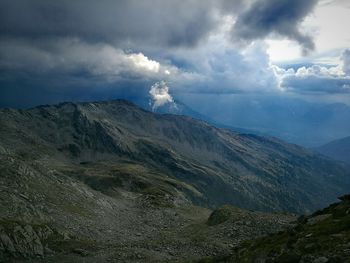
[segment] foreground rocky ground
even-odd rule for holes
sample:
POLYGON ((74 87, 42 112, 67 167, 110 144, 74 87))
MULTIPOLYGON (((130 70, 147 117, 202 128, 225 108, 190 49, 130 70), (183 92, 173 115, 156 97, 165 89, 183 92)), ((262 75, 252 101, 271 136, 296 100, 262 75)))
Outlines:
POLYGON ((350 263, 350 195, 346 195, 339 198, 341 202, 335 203, 324 209, 320 210, 309 216, 300 217, 295 227, 257 239, 241 243, 239 246, 232 250, 230 256, 211 257, 201 260, 200 262, 260 262, 295 263, 293 262, 308 263, 350 263))
POLYGON ((295 217, 289 215, 252 212, 229 206, 225 206, 213 212, 208 209, 195 206, 181 196, 176 196, 161 188, 147 188, 137 192, 128 191, 124 188, 104 189, 102 183, 94 185, 102 188, 97 191, 66 173, 71 168, 49 169, 35 162, 30 163, 5 155, 1 155, 1 164, 2 178, 0 189, 1 218, 0 223, 0 259, 4 262, 19 262, 23 261, 38 262, 185 262, 211 256, 229 254, 231 250, 244 241, 289 227, 295 217))
MULTIPOLYGON (((296 218, 292 213, 306 213, 327 205, 349 189, 350 181, 348 166, 315 154, 298 146, 285 143, 276 139, 236 133, 220 129, 184 116, 157 115, 143 110, 125 101, 112 101, 93 103, 64 103, 52 106, 42 106, 27 110, 0 109, 0 262, 189 262, 201 260, 236 260, 235 255, 251 260, 249 254, 245 257, 244 242, 294 227, 296 218)), ((270 257, 270 252, 260 260, 279 260, 279 254, 270 257)))

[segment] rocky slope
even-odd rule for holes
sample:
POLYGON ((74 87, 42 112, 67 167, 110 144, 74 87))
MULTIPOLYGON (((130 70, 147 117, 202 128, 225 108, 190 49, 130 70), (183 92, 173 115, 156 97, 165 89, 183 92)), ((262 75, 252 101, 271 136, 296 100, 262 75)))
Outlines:
POLYGON ((336 163, 294 145, 286 144, 276 139, 233 133, 184 116, 158 115, 143 110, 125 101, 90 103, 67 103, 51 106, 43 106, 26 110, 0 109, 0 262, 16 258, 16 262, 26 258, 44 262, 155 262, 192 260, 218 254, 226 254, 243 241, 289 227, 294 216, 278 213, 249 212, 241 208, 270 211, 307 212, 328 203, 350 187, 349 170, 345 165, 336 163), (210 209, 227 203, 241 207, 235 208, 225 206, 211 213, 210 209))
POLYGON ((118 100, 107 102, 74 104, 65 103, 54 106, 43 106, 27 110, 15 110, 7 109, 1 110, 0 146, 5 152, 21 155, 26 159, 35 159, 49 166, 56 166, 60 169, 68 164, 73 166, 73 175, 87 184, 103 184, 95 187, 104 187, 111 184, 118 184, 121 179, 112 175, 107 178, 87 178, 84 174, 88 168, 85 164, 108 162, 122 166, 134 166, 141 170, 137 177, 141 186, 154 178, 169 185, 169 181, 177 181, 171 188, 196 204, 213 207, 226 203, 250 209, 272 211, 310 212, 335 200, 338 195, 346 191, 350 185, 350 173, 348 167, 314 154, 300 147, 282 142, 276 139, 243 134, 233 133, 184 116, 158 115, 142 110, 130 103, 118 100), (76 172, 77 168, 82 174, 76 172))
MULTIPOLYGON (((289 226, 294 217, 290 215, 276 214, 268 214, 238 209, 232 225, 229 218, 217 224, 208 223, 210 210, 193 205, 180 194, 169 192, 161 182, 150 187, 143 188, 142 185, 147 183, 137 179, 138 167, 102 164, 98 165, 85 164, 87 170, 81 170, 68 166, 61 170, 44 165, 35 160, 30 162, 19 156, 13 157, 2 153, 0 165, 1 174, 0 199, 0 262, 20 262, 24 261, 37 262, 169 262, 182 262, 219 254, 226 254, 242 241, 277 231, 289 226), (111 176, 118 177, 123 177, 117 186, 112 183, 111 176), (84 174, 86 181, 79 179, 84 174)), ((168 181, 169 185, 177 183, 174 181, 168 181)))
POLYGON ((203 259, 201 262, 294 262, 309 262, 318 263, 337 262, 345 263, 350 262, 350 195, 340 197, 341 202, 333 204, 328 207, 309 216, 299 218, 298 223, 294 228, 274 234, 252 241, 248 241, 234 250, 232 256, 203 259))

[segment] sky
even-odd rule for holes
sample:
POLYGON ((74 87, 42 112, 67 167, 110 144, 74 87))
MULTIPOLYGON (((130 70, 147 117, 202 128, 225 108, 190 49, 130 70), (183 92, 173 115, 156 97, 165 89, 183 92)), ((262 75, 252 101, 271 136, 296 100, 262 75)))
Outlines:
POLYGON ((174 102, 174 98, 181 98, 191 104, 191 98, 202 95, 218 96, 249 95, 291 97, 326 103, 339 102, 350 104, 350 20, 350 1, 346 0, 155 0, 120 0, 116 1, 70 0, 53 1, 41 0, 1 0, 0 5, 0 107, 24 107, 70 100, 98 100, 122 97, 150 99, 153 109, 174 102))

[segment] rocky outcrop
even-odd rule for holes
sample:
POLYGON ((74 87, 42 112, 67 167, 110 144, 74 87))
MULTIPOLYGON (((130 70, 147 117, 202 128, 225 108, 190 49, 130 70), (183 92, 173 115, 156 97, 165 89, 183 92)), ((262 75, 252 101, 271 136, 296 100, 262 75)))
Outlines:
POLYGON ((50 227, 43 225, 41 226, 37 225, 33 226, 29 224, 21 224, 14 222, 6 222, 2 221, 0 224, 0 260, 5 260, 8 258, 35 258, 37 257, 42 258, 47 254, 51 254, 52 250, 48 246, 48 239, 55 233, 50 227))
MULTIPOLYGON (((297 224, 294 228, 287 230, 252 241, 240 246, 234 251, 232 256, 218 262, 269 262, 273 263, 286 262, 306 263, 349 262, 350 256, 350 203, 349 194, 339 198, 341 202, 333 204, 328 207, 309 216, 300 217, 297 224)), ((214 258, 212 262, 217 262, 214 258)))

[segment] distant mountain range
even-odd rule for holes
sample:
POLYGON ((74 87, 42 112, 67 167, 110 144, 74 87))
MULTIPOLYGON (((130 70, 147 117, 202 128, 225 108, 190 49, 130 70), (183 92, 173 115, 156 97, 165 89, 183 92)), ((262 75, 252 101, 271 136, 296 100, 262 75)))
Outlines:
POLYGON ((145 100, 138 98, 135 103, 139 106, 146 110, 161 114, 169 114, 178 115, 189 116, 195 119, 204 121, 216 127, 225 129, 230 130, 234 132, 251 134, 262 135, 269 135, 266 133, 264 133, 258 130, 241 128, 242 127, 237 127, 226 124, 221 123, 206 115, 200 113, 194 110, 190 107, 182 102, 178 100, 174 100, 172 103, 168 103, 156 108, 152 108, 151 104, 145 100))
POLYGON ((340 103, 324 103, 307 101, 295 98, 266 96, 231 95, 223 96, 199 95, 188 98, 180 98, 183 102, 202 114, 214 123, 217 123, 233 127, 238 127, 268 135, 277 137, 283 140, 301 145, 305 147, 315 147, 343 137, 349 136, 350 132, 350 106, 340 103), (215 99, 215 103, 211 102, 215 99))
POLYGON ((338 160, 349 163, 350 165, 350 136, 348 137, 337 140, 332 141, 326 144, 319 147, 315 148, 316 151, 332 158, 336 160, 338 160))

